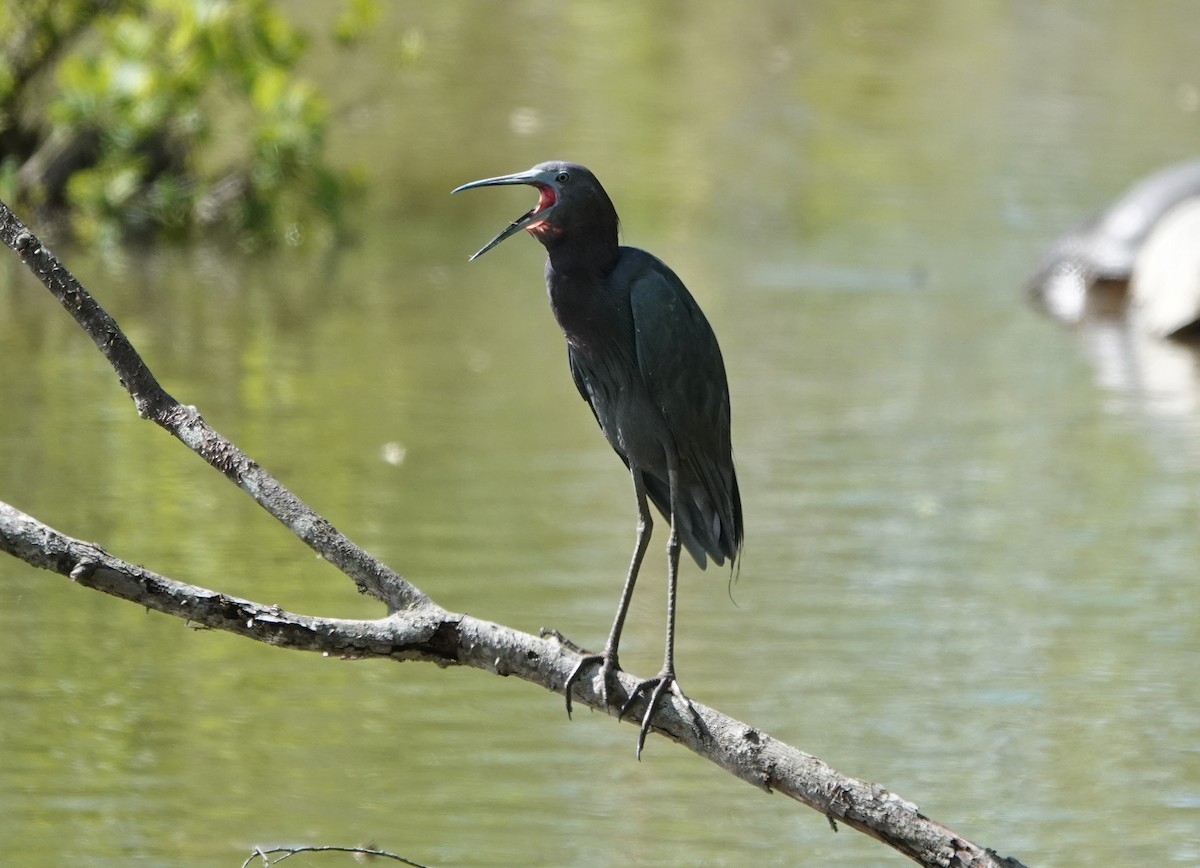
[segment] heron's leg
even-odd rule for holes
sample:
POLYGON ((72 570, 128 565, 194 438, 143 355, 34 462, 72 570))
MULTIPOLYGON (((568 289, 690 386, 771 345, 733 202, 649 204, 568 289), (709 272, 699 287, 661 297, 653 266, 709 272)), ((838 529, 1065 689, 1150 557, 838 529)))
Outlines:
POLYGON ((677 517, 679 513, 678 473, 676 460, 668 456, 668 472, 671 513, 671 531, 667 546, 668 570, 668 585, 666 641, 663 668, 657 676, 642 682, 632 691, 618 714, 618 718, 623 717, 638 695, 648 688, 652 689, 640 727, 635 756, 640 757, 653 715, 664 693, 668 689, 687 704, 692 713, 695 725, 699 729, 700 720, 695 710, 682 692, 677 682, 674 667, 674 641, 678 570, 680 543, 678 536, 677 517))
POLYGON ((678 570, 680 551, 680 544, 677 527, 677 474, 673 469, 670 473, 670 490, 672 514, 671 530, 667 547, 668 565, 667 616, 664 664, 660 675, 669 676, 674 681, 674 650, 678 570))
POLYGON ((620 638, 642 561, 650 540, 653 524, 640 471, 632 466, 631 470, 638 513, 637 539, 626 580, 620 598, 615 618, 602 654, 583 656, 568 678, 564 688, 568 717, 572 713, 571 690, 585 665, 599 662, 601 666, 601 697, 606 708, 609 703, 609 686, 615 674, 619 670, 618 649, 620 638))

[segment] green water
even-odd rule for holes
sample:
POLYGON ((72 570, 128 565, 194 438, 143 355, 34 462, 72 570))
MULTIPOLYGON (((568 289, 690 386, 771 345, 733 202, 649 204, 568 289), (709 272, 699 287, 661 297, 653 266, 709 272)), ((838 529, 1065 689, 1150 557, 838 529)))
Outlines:
MULTIPOLYGON (((324 6, 312 7, 312 75, 325 84, 338 121, 334 152, 371 173, 357 241, 329 254, 286 247, 261 260, 221 247, 102 254, 53 246, 124 327, 162 382, 347 533, 447 607, 533 631, 546 624, 591 647, 603 642, 634 538, 631 486, 574 389, 541 284, 541 250, 522 236, 468 265, 465 257, 531 204, 527 189, 446 195, 456 184, 562 157, 591 165, 621 210, 625 242, 654 250, 682 275, 716 326, 729 372, 748 541, 739 583, 685 566, 681 588, 678 674, 688 693, 906 798, 959 833, 1034 866, 1200 864, 1200 603, 1200 436, 1192 357, 1160 363, 1108 333, 1070 333, 1025 306, 1020 284, 1049 238, 1150 169, 1193 154, 1200 120, 1200 12, 1192 3, 861 3, 436 4, 389 9, 366 45, 346 54, 320 37, 324 6)), ((374 844, 430 865, 520 864, 901 865, 900 856, 781 797, 763 795, 658 738, 633 761, 634 729, 588 713, 568 723, 559 697, 513 680, 422 665, 331 661, 189 628, 4 558, 0 571, 0 863, 238 865, 255 844, 374 844)), ((102 357, 10 254, 0 261, 0 497, 59 529, 176 578, 311 614, 373 618, 382 612, 208 467, 136 414, 102 357)), ((662 556, 656 540, 625 634, 622 662, 635 673, 655 672, 662 652, 662 556)))

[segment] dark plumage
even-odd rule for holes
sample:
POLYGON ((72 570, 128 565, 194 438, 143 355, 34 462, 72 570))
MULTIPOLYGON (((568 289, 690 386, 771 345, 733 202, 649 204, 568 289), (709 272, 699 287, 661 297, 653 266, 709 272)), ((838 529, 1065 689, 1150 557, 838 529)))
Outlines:
POLYGON ((672 524, 668 548, 668 622, 664 666, 659 675, 642 683, 621 708, 622 715, 642 689, 653 688, 638 740, 639 755, 657 702, 666 688, 683 698, 675 679, 673 654, 675 597, 680 543, 702 569, 710 558, 719 565, 736 563, 743 537, 742 513, 730 442, 730 402, 723 361, 713 330, 682 281, 662 261, 642 250, 617 245, 618 215, 606 192, 589 170, 575 163, 546 162, 522 173, 472 182, 456 189, 509 184, 533 185, 540 193, 538 204, 475 254, 472 260, 523 228, 542 242, 548 254, 545 275, 551 307, 566 339, 571 376, 607 439, 632 474, 639 517, 638 541, 604 654, 584 656, 565 687, 569 713, 571 688, 585 664, 601 662, 601 695, 607 705, 609 684, 619 667, 617 653, 621 630, 652 526, 647 497, 672 524))

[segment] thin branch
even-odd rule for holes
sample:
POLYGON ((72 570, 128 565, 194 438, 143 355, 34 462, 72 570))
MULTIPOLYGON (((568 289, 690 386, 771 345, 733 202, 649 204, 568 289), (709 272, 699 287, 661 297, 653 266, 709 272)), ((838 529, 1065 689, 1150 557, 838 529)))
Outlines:
MULTIPOLYGON (((501 675, 513 675, 559 694, 580 658, 577 650, 553 638, 542 638, 441 608, 405 580, 358 548, 203 421, 195 408, 180 405, 164 391, 113 320, 0 201, 0 240, 13 249, 90 335, 118 373, 141 414, 165 428, 238 485, 305 542, 353 578, 361 589, 388 604, 388 618, 358 621, 305 616, 169 579, 110 555, 95 544, 68 537, 8 505, 0 503, 0 548, 36 567, 70 577, 75 582, 182 619, 277 646, 354 658, 374 657, 467 666, 501 675)), ((834 820, 872 836, 920 864, 946 868, 1019 867, 1021 863, 974 844, 921 814, 915 805, 874 784, 842 775, 820 760, 724 714, 694 701, 691 710, 672 695, 656 715, 653 729, 760 789, 779 791, 834 820)), ((611 707, 603 707, 597 678, 576 683, 574 701, 614 716, 624 697, 618 693, 611 707)), ((617 674, 624 696, 636 687, 639 679, 624 672, 617 674)), ((638 698, 625 721, 636 724, 644 711, 644 698, 638 698)))
POLYGON ((361 592, 377 598, 392 610, 429 605, 429 598, 403 578, 358 547, 245 454, 208 425, 194 406, 183 405, 164 390, 112 317, 94 299, 39 239, 35 237, 4 203, 0 201, 0 240, 14 251, 90 337, 114 369, 141 417, 155 422, 249 494, 259 504, 320 555, 354 580, 361 592))
POLYGON ((271 864, 267 856, 274 854, 283 854, 279 859, 275 860, 275 865, 292 856, 301 853, 333 852, 354 854, 357 856, 380 857, 397 861, 415 868, 428 868, 426 866, 390 852, 371 847, 317 846, 306 846, 304 847, 284 847, 266 848, 256 847, 253 852, 242 864, 241 868, 248 868, 255 859, 261 859, 265 867, 271 864))

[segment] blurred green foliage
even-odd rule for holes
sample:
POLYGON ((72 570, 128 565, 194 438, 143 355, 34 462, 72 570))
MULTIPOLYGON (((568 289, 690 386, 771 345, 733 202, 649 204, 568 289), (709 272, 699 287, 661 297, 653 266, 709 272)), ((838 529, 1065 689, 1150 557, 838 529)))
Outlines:
MULTIPOLYGON (((130 236, 188 237, 211 228, 227 231, 246 243, 304 238, 341 229, 345 201, 358 186, 346 172, 332 168, 323 157, 328 114, 317 91, 294 73, 305 40, 267 0, 27 0, 0 6, 0 197, 42 218, 62 216, 79 239, 102 243, 130 236)), ((369 19, 369 3, 356 13, 369 19)))

